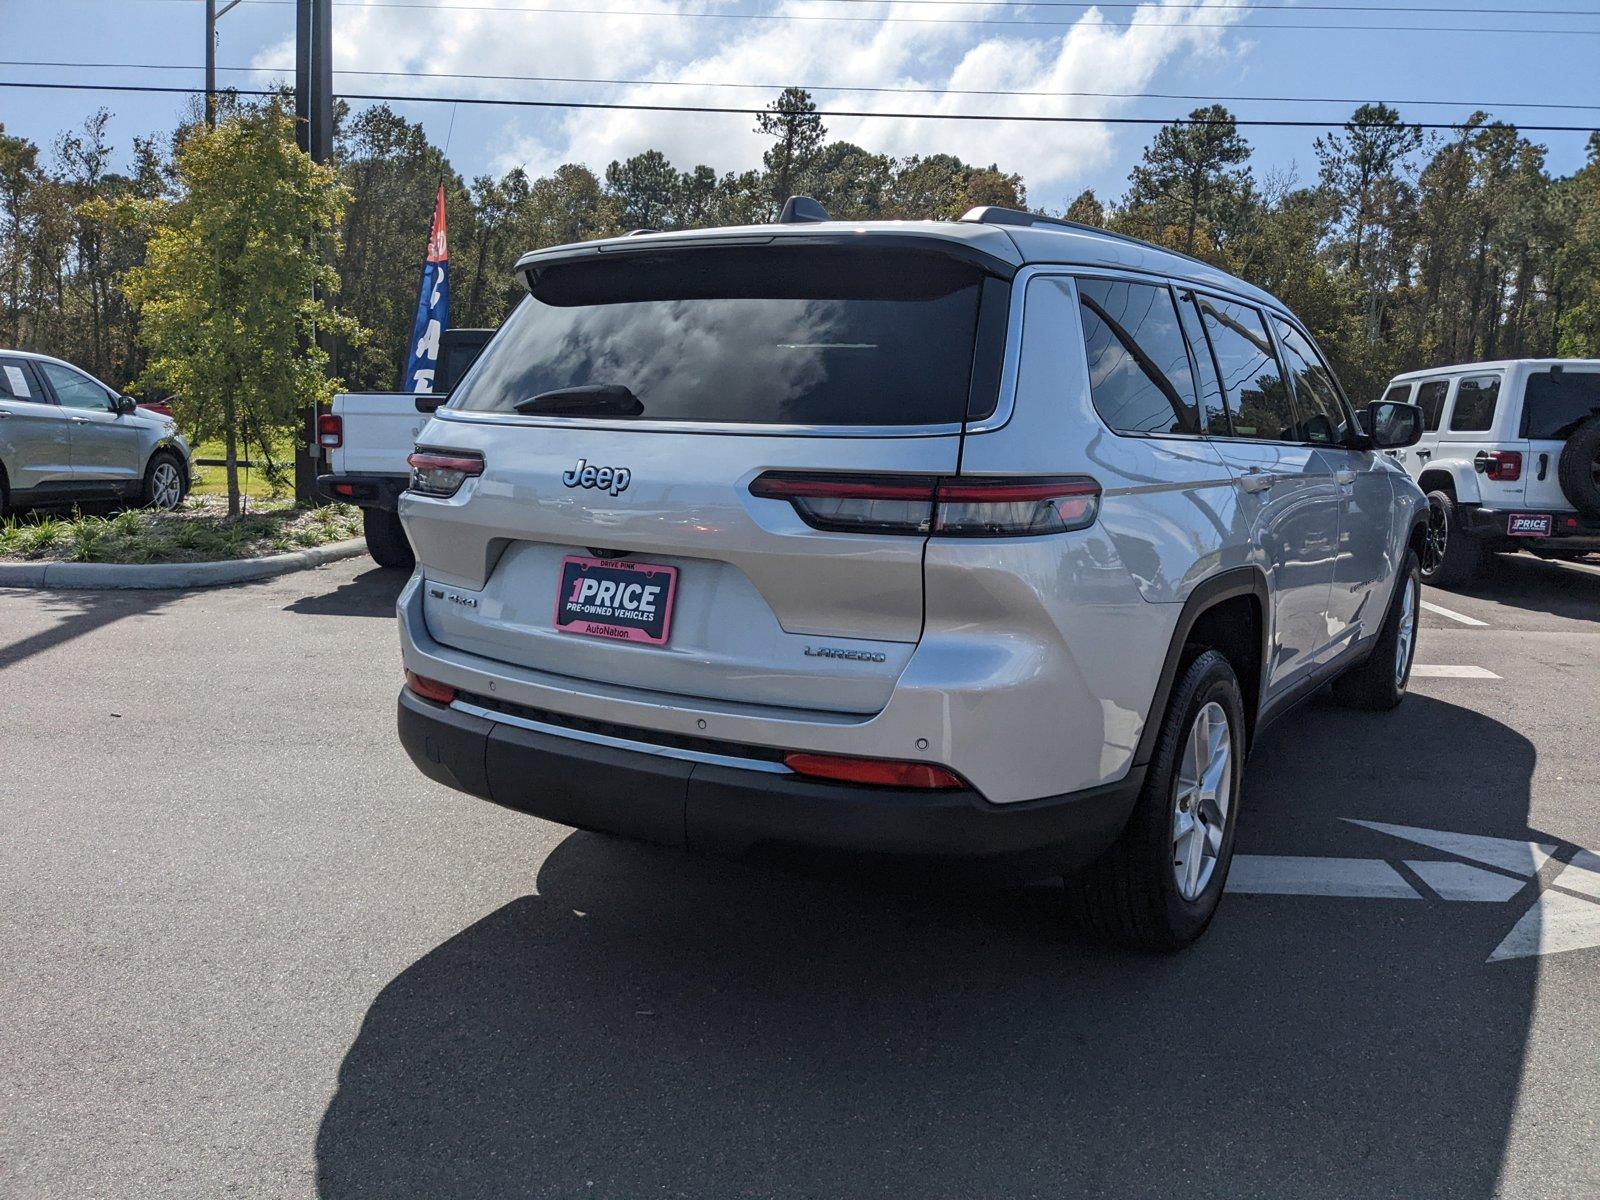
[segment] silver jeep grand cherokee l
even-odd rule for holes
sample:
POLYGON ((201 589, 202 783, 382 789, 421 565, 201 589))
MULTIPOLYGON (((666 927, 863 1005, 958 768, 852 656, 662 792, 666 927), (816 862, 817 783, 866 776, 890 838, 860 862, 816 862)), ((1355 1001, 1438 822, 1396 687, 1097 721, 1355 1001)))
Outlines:
POLYGON ((421 435, 400 512, 419 564, 398 603, 407 684, 399 699, 400 738, 422 772, 452 787, 562 824, 726 853, 784 844, 888 854, 1006 860, 1067 878, 1072 909, 1093 932, 1131 946, 1172 949, 1200 935, 1217 905, 1230 862, 1246 751, 1267 721, 1330 680, 1349 702, 1388 709, 1405 694, 1415 641, 1425 499, 1381 449, 1413 444, 1423 424, 1410 404, 1374 404, 1359 421, 1307 332, 1274 297, 1190 258, 1095 229, 988 207, 944 223, 781 222, 771 226, 632 236, 529 253, 517 264, 531 292, 421 435))

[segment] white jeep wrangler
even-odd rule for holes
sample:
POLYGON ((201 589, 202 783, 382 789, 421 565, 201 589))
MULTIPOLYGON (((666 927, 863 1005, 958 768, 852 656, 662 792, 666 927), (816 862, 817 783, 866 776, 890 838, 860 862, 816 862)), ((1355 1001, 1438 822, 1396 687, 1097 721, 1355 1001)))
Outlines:
POLYGON ((1533 359, 1476 363, 1402 374, 1391 381, 1384 400, 1413 403, 1424 411, 1425 433, 1416 447, 1390 451, 1427 494, 1430 507, 1428 535, 1420 566, 1426 583, 1456 588, 1470 583, 1492 552, 1525 548, 1545 557, 1574 558, 1600 550, 1600 360, 1533 359))

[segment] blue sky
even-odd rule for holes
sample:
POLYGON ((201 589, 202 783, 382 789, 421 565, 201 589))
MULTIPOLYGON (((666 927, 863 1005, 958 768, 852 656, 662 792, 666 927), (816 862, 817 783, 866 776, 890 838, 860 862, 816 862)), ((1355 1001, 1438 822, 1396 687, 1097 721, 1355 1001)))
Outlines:
MULTIPOLYGON (((1521 124, 1600 125, 1600 112, 1495 105, 1600 105, 1600 0, 1533 0, 1541 15, 1507 0, 1162 0, 1123 6, 957 4, 952 0, 888 4, 867 0, 409 0, 412 8, 351 0, 335 6, 335 69, 672 80, 675 86, 400 78, 336 73, 336 91, 726 105, 764 104, 770 93, 710 86, 730 82, 836 86, 816 94, 821 108, 898 112, 1012 112, 1163 118, 1184 114, 1199 101, 1038 96, 938 96, 850 91, 865 86, 1311 97, 1451 102, 1438 105, 1398 104, 1410 120, 1457 121, 1477 103, 1521 124), (1348 11, 1355 5, 1471 8, 1472 12, 1348 11), (613 14, 530 12, 536 8, 609 8, 613 14), (689 11, 746 15, 719 18, 645 15, 689 11), (1494 33, 1445 32, 1446 27, 1494 28, 1494 33), (1426 28, 1352 29, 1352 25, 1426 28)), ((569 160, 602 169, 607 161, 654 145, 683 169, 703 161, 722 171, 753 166, 764 144, 747 116, 517 109, 407 102, 394 107, 425 125, 466 176, 522 165, 538 173, 569 160)), ((1 79, 194 85, 202 80, 203 5, 199 0, 0 0, 4 59, 182 65, 182 70, 0 66, 1 79)), ((830 134, 897 155, 947 150, 1024 175, 1032 202, 1058 208, 1087 185, 1108 199, 1119 194, 1152 128, 830 118, 830 134)), ((170 130, 184 106, 182 97, 0 89, 0 123, 44 145, 102 104, 116 113, 111 132, 124 150, 134 134, 170 130)), ((264 69, 292 63, 293 0, 247 0, 221 20, 219 64, 259 69, 219 76, 242 87, 288 76, 264 69)), ((1294 169, 1302 180, 1314 175, 1313 129, 1247 129, 1258 174, 1294 169)), ((1350 104, 1236 101, 1228 105, 1240 117, 1342 120, 1350 104)), ((1549 168, 1564 174, 1583 162, 1583 133, 1531 134, 1549 146, 1549 168)))

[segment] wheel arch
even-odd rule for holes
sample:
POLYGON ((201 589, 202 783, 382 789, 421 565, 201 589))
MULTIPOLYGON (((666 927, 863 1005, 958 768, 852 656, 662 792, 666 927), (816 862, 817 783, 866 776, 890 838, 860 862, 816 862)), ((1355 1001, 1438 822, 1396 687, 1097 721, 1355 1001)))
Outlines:
POLYGON ((1435 463, 1430 465, 1418 476, 1418 485, 1425 494, 1437 490, 1446 491, 1457 503, 1478 503, 1481 498, 1475 469, 1468 463, 1435 463))
POLYGON ((1230 659, 1239 678, 1245 706, 1247 746, 1254 736, 1265 691, 1266 670, 1270 660, 1267 643, 1270 629, 1270 590, 1264 572, 1256 566, 1232 568, 1204 579, 1193 588, 1184 602, 1158 680, 1133 762, 1142 767, 1150 761, 1175 681, 1185 665, 1204 650, 1217 649, 1230 659))

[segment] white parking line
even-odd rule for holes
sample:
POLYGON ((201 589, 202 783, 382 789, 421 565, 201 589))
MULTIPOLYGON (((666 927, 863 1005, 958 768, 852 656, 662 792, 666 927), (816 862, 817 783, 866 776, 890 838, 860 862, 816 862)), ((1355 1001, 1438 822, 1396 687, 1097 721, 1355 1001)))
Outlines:
POLYGON ((1412 678, 1439 678, 1497 680, 1502 677, 1484 668, 1468 665, 1443 665, 1413 664, 1412 671, 1412 678))
POLYGON ((1481 627, 1486 627, 1488 623, 1429 601, 1423 600, 1420 605, 1424 610, 1468 626, 1481 627))
POLYGON ((1505 902, 1518 893, 1526 885, 1523 880, 1463 863, 1420 860, 1406 860, 1406 864, 1442 899, 1452 901, 1487 902, 1505 902))
POLYGON ((1375 859, 1235 854, 1225 889, 1237 893, 1364 898, 1421 898, 1412 886, 1387 862, 1375 859))

